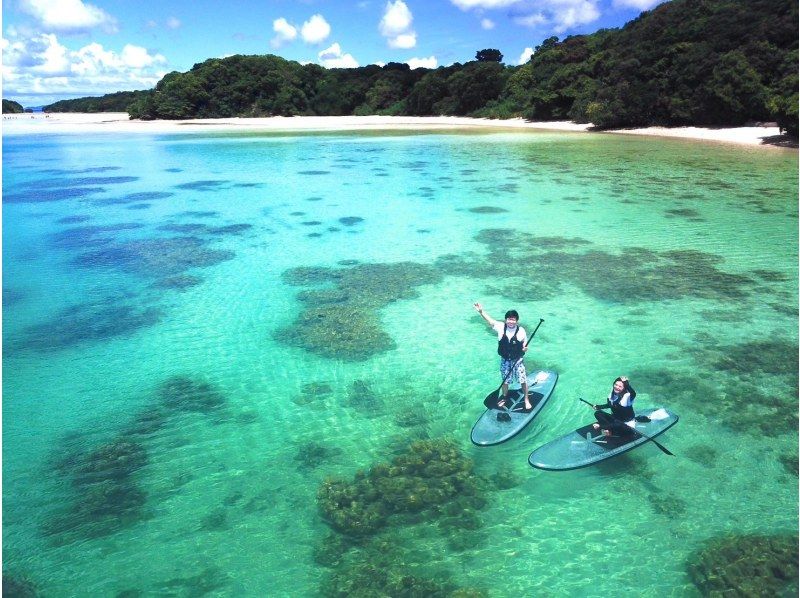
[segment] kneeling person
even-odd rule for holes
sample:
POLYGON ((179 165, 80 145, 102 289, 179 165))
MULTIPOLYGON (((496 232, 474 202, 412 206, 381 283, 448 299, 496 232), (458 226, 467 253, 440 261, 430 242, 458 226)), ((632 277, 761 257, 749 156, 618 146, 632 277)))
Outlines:
POLYGON ((592 405, 597 423, 593 424, 594 429, 600 429, 604 435, 628 436, 634 434, 635 414, 633 407, 633 402, 636 396, 635 390, 631 387, 627 378, 622 376, 615 379, 613 386, 606 403, 602 405, 592 405), (610 407, 611 415, 601 410, 610 407))

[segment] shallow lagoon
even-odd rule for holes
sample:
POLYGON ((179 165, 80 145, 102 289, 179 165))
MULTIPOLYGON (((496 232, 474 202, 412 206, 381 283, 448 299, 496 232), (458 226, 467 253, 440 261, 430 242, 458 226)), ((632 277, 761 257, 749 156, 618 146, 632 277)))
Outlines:
POLYGON ((625 591, 654 596, 698 595, 686 565, 706 541, 727 534, 797 534, 797 153, 677 141, 562 133, 394 134, 5 136, 3 172, 3 509, 4 571, 31 580, 47 595, 303 595, 351 593, 368 581, 387 588, 409 583, 429 594, 470 587, 494 596, 609 595, 625 591), (577 397, 600 399, 620 372, 631 376, 641 406, 667 404, 682 418, 661 440, 677 457, 667 457, 650 444, 600 467, 559 474, 535 471, 525 463, 530 450, 592 417, 577 397), (496 386, 494 341, 470 306, 478 298, 496 318, 513 305, 531 327, 544 318, 527 362, 561 374, 553 399, 527 432, 498 448, 473 448, 468 435, 485 395, 496 386), (355 472, 406 457, 412 441, 427 440, 440 450, 439 440, 449 440, 444 466, 460 470, 459 477, 386 477, 381 500, 357 494, 353 517, 381 511, 381 525, 348 544, 327 524, 317 495, 328 477, 352 484, 355 472), (429 489, 431 506, 412 493, 429 489))

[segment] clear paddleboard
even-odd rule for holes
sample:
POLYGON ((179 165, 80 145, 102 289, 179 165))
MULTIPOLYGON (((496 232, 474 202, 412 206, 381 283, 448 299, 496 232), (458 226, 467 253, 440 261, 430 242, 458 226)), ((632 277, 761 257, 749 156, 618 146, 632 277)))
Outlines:
MULTIPOLYGON (((603 436, 600 431, 593 428, 592 424, 588 424, 546 444, 534 450, 527 459, 530 465, 539 469, 557 471, 575 469, 588 466, 603 460, 611 458, 628 451, 650 441, 639 433, 628 436, 603 436)), ((650 418, 649 422, 636 422, 635 430, 652 438, 658 436, 677 423, 679 416, 662 407, 636 410, 637 416, 645 416, 650 418)))
POLYGON ((522 390, 509 390, 508 404, 504 408, 496 409, 487 409, 481 416, 474 425, 471 432, 471 441, 478 446, 489 446, 499 444, 510 439, 523 430, 539 413, 550 397, 558 379, 557 372, 539 370, 528 375, 529 385, 529 397, 532 407, 531 411, 524 411, 524 398, 522 390))

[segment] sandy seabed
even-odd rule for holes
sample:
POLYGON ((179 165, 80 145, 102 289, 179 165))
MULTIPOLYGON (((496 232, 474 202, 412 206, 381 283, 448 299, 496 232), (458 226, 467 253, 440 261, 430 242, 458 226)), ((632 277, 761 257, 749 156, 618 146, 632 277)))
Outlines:
MULTIPOLYGON (((576 132, 589 131, 593 126, 566 121, 532 122, 521 119, 498 120, 457 117, 345 116, 321 116, 140 121, 129 119, 127 113, 36 113, 28 114, 3 115, 3 135, 23 135, 33 133, 128 133, 143 132, 147 133, 206 132, 213 130, 222 132, 241 131, 264 132, 382 130, 451 130, 455 129, 530 130, 552 130, 576 132)), ((780 130, 773 122, 764 125, 726 128, 686 127, 651 127, 604 131, 603 134, 620 134, 670 137, 768 147, 794 145, 779 134, 780 130)))

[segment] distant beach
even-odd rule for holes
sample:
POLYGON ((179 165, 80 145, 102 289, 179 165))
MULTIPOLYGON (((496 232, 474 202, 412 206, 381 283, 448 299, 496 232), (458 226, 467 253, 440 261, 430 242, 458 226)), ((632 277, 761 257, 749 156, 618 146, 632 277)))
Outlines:
MULTIPOLYGON (((268 132, 378 130, 433 130, 474 129, 555 130, 571 132, 591 131, 591 125, 567 121, 531 122, 521 119, 495 120, 457 117, 355 116, 318 116, 140 121, 129 119, 127 113, 35 113, 3 115, 3 134, 20 134, 48 132, 61 133, 140 132, 155 133, 193 132, 214 130, 223 132, 236 131, 268 132)), ((774 122, 763 125, 725 128, 697 127, 654 127, 603 131, 604 134, 644 135, 767 147, 798 147, 781 134, 774 122)))

